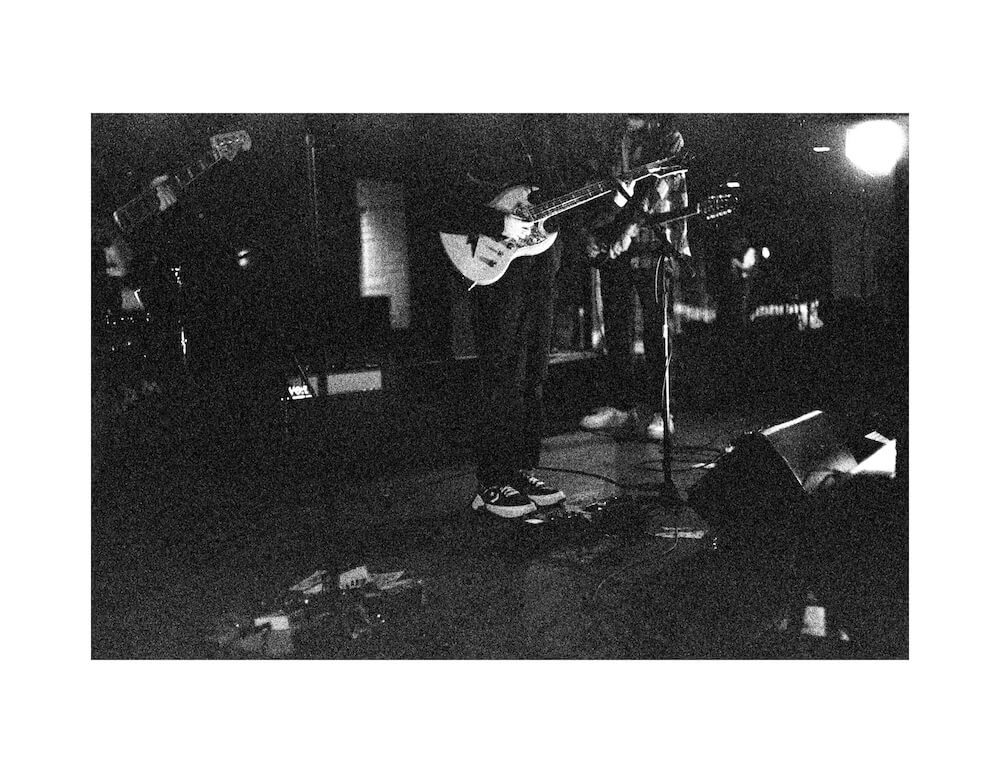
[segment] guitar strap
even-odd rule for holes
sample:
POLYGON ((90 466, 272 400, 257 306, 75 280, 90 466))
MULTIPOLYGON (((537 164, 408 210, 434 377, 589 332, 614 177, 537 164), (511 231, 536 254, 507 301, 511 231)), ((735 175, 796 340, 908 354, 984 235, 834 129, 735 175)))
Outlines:
POLYGON ((620 165, 615 172, 615 179, 618 190, 625 202, 606 231, 610 241, 618 241, 632 225, 643 225, 646 219, 646 214, 643 210, 644 199, 648 196, 648 191, 642 194, 635 192, 629 194, 617 178, 630 168, 631 143, 627 132, 623 132, 620 141, 620 165))
MULTIPOLYGON (((623 131, 620 142, 620 166, 617 174, 622 174, 625 170, 629 169, 629 151, 628 134, 623 131)), ((633 197, 625 189, 616 175, 615 179, 618 190, 626 202, 626 207, 633 197)))

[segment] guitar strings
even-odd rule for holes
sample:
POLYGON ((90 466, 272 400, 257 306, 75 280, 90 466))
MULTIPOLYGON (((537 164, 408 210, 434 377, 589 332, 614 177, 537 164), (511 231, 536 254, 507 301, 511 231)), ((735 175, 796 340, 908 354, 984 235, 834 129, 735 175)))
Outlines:
MULTIPOLYGON (((575 206, 614 190, 615 183, 610 180, 590 184, 582 188, 555 198, 535 207, 530 206, 523 209, 521 213, 533 220, 539 220, 567 207, 566 205, 575 206)), ((622 179, 630 182, 649 173, 656 166, 664 162, 663 160, 652 162, 633 169, 623 174, 622 179)))

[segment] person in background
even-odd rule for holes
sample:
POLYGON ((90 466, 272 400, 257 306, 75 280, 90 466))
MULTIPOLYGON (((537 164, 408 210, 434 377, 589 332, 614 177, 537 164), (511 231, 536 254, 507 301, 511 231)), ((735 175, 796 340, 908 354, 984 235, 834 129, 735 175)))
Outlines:
MULTIPOLYGON (((125 235, 114 222, 110 214, 109 196, 98 196, 92 204, 91 274, 92 288, 92 380, 97 401, 120 407, 134 405, 142 396, 161 392, 157 377, 164 343, 162 327, 168 316, 175 289, 171 277, 165 275, 158 263, 139 243, 125 235)), ((161 213, 177 202, 177 197, 168 185, 166 176, 157 176, 148 185, 156 195, 161 213)), ((110 183, 97 177, 96 188, 108 188, 110 183)))
MULTIPOLYGON (((588 259, 598 266, 607 355, 606 361, 609 404, 596 409, 581 419, 580 426, 586 430, 631 430, 650 440, 663 440, 664 418, 660 409, 665 366, 664 317, 656 274, 662 259, 670 266, 675 256, 690 256, 685 220, 668 225, 651 223, 651 216, 687 207, 687 184, 683 172, 662 178, 649 177, 629 186, 625 185, 583 231, 584 250, 588 259), (634 356, 636 296, 640 306, 644 355, 639 361, 634 356)), ((616 178, 626 170, 680 153, 684 143, 682 135, 655 118, 631 115, 625 122, 611 164, 616 178)), ((667 427, 673 432, 672 416, 667 417, 667 427)))

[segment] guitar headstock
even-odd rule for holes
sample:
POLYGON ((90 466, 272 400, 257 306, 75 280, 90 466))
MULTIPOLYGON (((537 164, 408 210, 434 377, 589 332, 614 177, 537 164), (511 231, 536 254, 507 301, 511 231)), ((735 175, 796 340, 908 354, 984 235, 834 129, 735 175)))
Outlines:
POLYGON ((700 203, 699 208, 700 211, 706 221, 716 220, 734 213, 739 203, 739 198, 733 194, 717 194, 708 197, 700 203))
POLYGON ((219 156, 227 160, 232 161, 241 150, 245 151, 250 149, 251 145, 251 140, 248 132, 244 130, 239 130, 230 132, 213 135, 210 139, 211 147, 219 156))

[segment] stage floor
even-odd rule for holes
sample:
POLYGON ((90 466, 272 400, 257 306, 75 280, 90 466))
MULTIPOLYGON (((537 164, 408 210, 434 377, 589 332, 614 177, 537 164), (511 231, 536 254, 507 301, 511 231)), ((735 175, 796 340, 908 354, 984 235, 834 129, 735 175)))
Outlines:
MULTIPOLYGON (((663 483, 661 444, 626 435, 565 431, 544 440, 541 475, 565 490, 569 499, 538 525, 472 513, 473 467, 466 459, 416 470, 380 464, 378 456, 346 466, 343 454, 297 461, 277 443, 270 450, 227 457, 221 444, 200 455, 146 450, 100 476, 94 493, 92 651, 94 658, 204 658, 230 655, 207 642, 217 620, 226 613, 257 614, 271 610, 282 591, 319 569, 341 572, 363 564, 373 571, 401 570, 423 579, 426 605, 405 614, 392 614, 369 634, 352 641, 339 630, 321 631, 287 656, 315 658, 696 658, 789 656, 769 638, 796 589, 770 575, 719 560, 705 538, 676 540, 649 536, 650 518, 678 526, 706 527, 691 509, 665 515, 651 499, 663 483), (593 515, 593 505, 617 497, 622 506, 593 515)), ((673 479, 683 493, 704 473, 703 466, 741 434, 793 417, 776 410, 768 414, 677 414, 673 479)))

